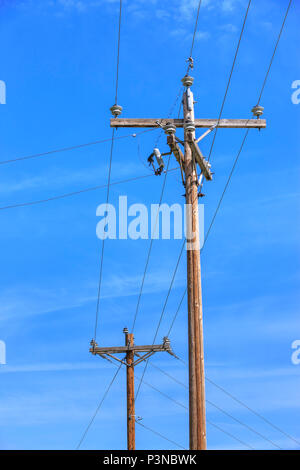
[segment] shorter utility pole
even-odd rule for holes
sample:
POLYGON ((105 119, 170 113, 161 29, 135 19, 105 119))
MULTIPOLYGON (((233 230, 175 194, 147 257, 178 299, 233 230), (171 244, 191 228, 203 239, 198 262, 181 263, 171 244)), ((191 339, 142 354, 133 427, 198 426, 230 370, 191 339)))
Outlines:
POLYGON ((136 419, 135 412, 134 376, 134 367, 144 361, 157 352, 165 351, 174 356, 171 348, 169 339, 166 337, 163 338, 163 344, 159 345, 154 345, 136 346, 134 343, 134 335, 128 332, 128 328, 124 328, 123 332, 125 335, 125 347, 99 347, 97 343, 93 340, 91 342, 91 347, 89 351, 94 355, 98 355, 112 362, 114 360, 126 366, 127 392, 127 450, 135 450, 135 423, 136 419), (115 356, 115 354, 125 354, 125 358, 121 359, 115 356))

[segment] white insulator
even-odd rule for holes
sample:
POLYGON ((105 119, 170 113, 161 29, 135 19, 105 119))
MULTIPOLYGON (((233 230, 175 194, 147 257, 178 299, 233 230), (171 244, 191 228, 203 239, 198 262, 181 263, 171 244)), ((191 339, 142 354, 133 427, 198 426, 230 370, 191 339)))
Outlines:
POLYGON ((171 135, 176 133, 176 127, 175 125, 171 123, 167 123, 164 127, 164 129, 165 133, 171 135))
POLYGON ((184 123, 184 129, 188 132, 194 132, 195 130, 195 125, 194 121, 190 120, 184 123))
POLYGON ((155 157, 157 161, 158 166, 160 167, 164 167, 164 162, 161 156, 161 154, 158 148, 154 148, 153 152, 155 157))
POLYGON ((188 111, 192 111, 193 109, 193 95, 189 87, 188 87, 186 91, 186 93, 187 105, 188 111))
POLYGON ((114 117, 118 117, 122 112, 123 109, 122 106, 120 106, 116 104, 114 105, 110 108, 110 110, 111 112, 114 117))
POLYGON ((181 80, 184 86, 187 87, 191 87, 193 85, 194 79, 194 78, 188 75, 186 75, 181 79, 183 80, 181 80))
POLYGON ((257 117, 258 118, 262 115, 264 111, 264 107, 260 106, 261 105, 257 105, 253 107, 251 111, 252 111, 253 115, 257 117))

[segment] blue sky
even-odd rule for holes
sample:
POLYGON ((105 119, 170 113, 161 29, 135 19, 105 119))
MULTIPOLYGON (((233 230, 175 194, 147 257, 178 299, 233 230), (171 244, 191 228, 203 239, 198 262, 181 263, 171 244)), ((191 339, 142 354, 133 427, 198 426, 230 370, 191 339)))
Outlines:
MULTIPOLYGON (((299 367, 291 363, 291 343, 300 337, 299 304, 299 105, 291 104, 292 82, 300 78, 299 47, 299 4, 294 0, 262 100, 269 127, 262 132, 252 130, 202 256, 206 370, 207 376, 300 441, 299 367)), ((74 449, 115 371, 115 367, 88 353, 94 325, 101 241, 96 238, 96 207, 105 201, 105 189, 35 206, 1 211, 1 292, 0 338, 7 344, 7 365, 1 365, 0 442, 1 449, 74 449)), ((7 85, 7 104, 0 107, 1 132, 0 151, 3 160, 110 137, 109 110, 114 101, 118 0, 78 0, 20 1, 0 2, 1 78, 7 85)), ((165 117, 178 92, 188 58, 197 0, 149 1, 124 1, 120 64, 119 102, 123 107, 123 117, 165 117)), ((0 206, 46 198, 107 182, 109 143, 1 166, 0 179, 0 206)), ((243 0, 203 1, 194 51, 196 113, 197 117, 218 117, 247 2, 243 0)), ((223 115, 229 118, 249 118, 251 107, 256 103, 288 1, 253 0, 223 115)), ((149 241, 107 241, 98 340, 103 345, 123 344, 122 328, 132 324, 149 241)), ((181 245, 180 241, 155 240, 136 327, 136 343, 151 343, 181 245)), ((86 449, 121 449, 126 447, 125 371, 118 377, 82 447, 86 449)), ((186 411, 143 384, 136 411, 145 424, 187 448, 188 444, 188 419, 186 411)), ((205 223, 207 228, 243 137, 242 130, 219 130, 212 156, 214 181, 205 186, 205 223)), ((297 444, 265 424, 208 382, 206 398, 284 448, 297 448, 297 444)), ((111 180, 147 174, 138 156, 136 139, 116 140, 111 180)), ((163 177, 155 177, 111 188, 111 203, 116 203, 120 195, 128 195, 128 203, 158 203, 163 177)), ((208 405, 207 419, 259 450, 273 446, 208 405)), ((189 403, 186 390, 149 366, 145 380, 184 404, 189 403)), ((185 286, 185 263, 182 259, 158 338, 159 342, 166 333, 185 286)), ((187 311, 184 303, 170 337, 176 354, 187 358, 187 311)), ((186 366, 162 353, 152 360, 187 384, 186 366)), ((245 448, 208 424, 208 448, 245 448)), ((167 449, 173 446, 138 426, 137 448, 167 449)), ((179 173, 168 174, 164 203, 183 202, 179 173)), ((156 130, 140 138, 141 155, 145 160, 152 150, 157 134, 156 130)), ((203 152, 209 151, 210 137, 203 143, 203 152)), ((167 150, 164 136, 160 141, 161 152, 167 150)), ((117 130, 120 137, 129 131, 117 130)))

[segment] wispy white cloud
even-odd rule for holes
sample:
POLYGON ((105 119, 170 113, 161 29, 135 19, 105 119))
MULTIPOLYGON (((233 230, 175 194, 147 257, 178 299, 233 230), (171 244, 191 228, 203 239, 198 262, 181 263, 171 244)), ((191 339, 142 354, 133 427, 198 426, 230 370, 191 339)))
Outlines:
MULTIPOLYGON (((79 284, 73 284, 66 288, 62 288, 58 286, 54 286, 50 289, 28 285, 18 286, 5 290, 3 289, 0 296, 1 310, 0 322, 12 321, 37 315, 45 315, 73 308, 80 308, 96 300, 97 286, 95 280, 79 284)), ((114 273, 106 276, 103 282, 102 295, 102 299, 109 299, 127 297, 134 295, 138 295, 142 275, 124 276, 114 273)), ((154 271, 147 276, 147 280, 144 287, 144 294, 149 294, 163 292, 168 289, 170 281, 170 273, 165 269, 158 271, 154 271)), ((184 285, 184 278, 178 275, 175 283, 174 288, 184 285)))
POLYGON ((104 368, 103 363, 98 360, 97 364, 91 362, 83 363, 85 362, 73 363, 41 363, 31 364, 13 365, 8 365, 0 366, 0 374, 13 373, 23 373, 46 372, 74 371, 94 369, 98 370, 104 368))

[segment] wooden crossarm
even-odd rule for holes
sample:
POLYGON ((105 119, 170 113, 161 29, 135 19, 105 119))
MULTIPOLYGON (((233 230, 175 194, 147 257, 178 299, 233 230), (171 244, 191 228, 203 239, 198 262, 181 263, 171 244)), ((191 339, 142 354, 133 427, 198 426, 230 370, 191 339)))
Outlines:
MULTIPOLYGON (((194 123, 196 128, 209 128, 215 125, 220 128, 266 128, 266 120, 262 119, 221 119, 218 124, 218 119, 195 119, 194 123)), ((178 128, 182 128, 184 124, 184 119, 146 119, 124 118, 112 118, 110 121, 110 126, 118 128, 120 127, 129 128, 153 128, 163 126, 167 123, 172 123, 178 128)))
POLYGON ((109 347, 98 347, 98 346, 90 348, 90 352, 94 354, 127 354, 128 351, 139 352, 148 352, 152 351, 155 352, 162 351, 166 351, 166 347, 163 345, 153 345, 139 346, 133 345, 135 346, 109 347))

